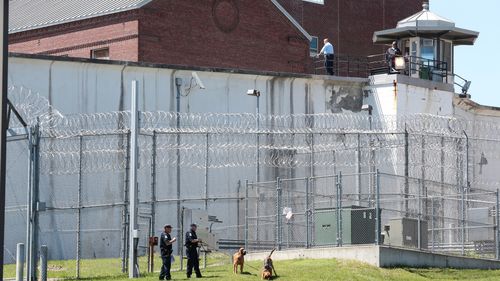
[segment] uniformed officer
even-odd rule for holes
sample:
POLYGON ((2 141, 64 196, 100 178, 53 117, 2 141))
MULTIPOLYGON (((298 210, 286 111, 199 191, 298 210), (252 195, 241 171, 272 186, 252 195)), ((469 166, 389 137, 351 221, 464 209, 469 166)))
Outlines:
POLYGON ((395 58, 402 55, 402 53, 400 49, 398 48, 397 41, 395 41, 391 44, 393 45, 386 51, 385 57, 386 55, 386 60, 389 67, 389 72, 393 72, 396 71, 395 68, 395 58))
POLYGON ((170 270, 171 268, 171 256, 173 251, 172 248, 172 244, 176 242, 177 238, 171 238, 170 234, 172 230, 172 226, 168 224, 164 226, 164 230, 161 235, 160 240, 160 246, 162 262, 162 266, 159 278, 159 280, 171 280, 170 270))
POLYGON ((332 44, 330 43, 328 38, 324 38, 324 45, 323 47, 317 56, 319 57, 322 53, 325 57, 325 61, 324 65, 326 70, 329 75, 334 75, 333 67, 334 61, 334 48, 332 44))
POLYGON ((198 244, 202 242, 201 239, 198 239, 196 234, 197 226, 196 224, 191 224, 191 229, 186 234, 185 244, 186 248, 187 264, 187 278, 191 278, 193 267, 197 278, 201 278, 202 277, 199 267, 198 244))

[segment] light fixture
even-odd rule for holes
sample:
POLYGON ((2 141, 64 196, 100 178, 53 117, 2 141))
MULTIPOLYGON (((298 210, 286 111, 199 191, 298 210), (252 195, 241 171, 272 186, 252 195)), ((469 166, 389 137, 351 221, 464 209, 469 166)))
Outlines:
POLYGON ((371 115, 373 110, 373 106, 372 106, 368 104, 363 104, 361 108, 362 111, 366 111, 370 114, 368 115, 371 115))

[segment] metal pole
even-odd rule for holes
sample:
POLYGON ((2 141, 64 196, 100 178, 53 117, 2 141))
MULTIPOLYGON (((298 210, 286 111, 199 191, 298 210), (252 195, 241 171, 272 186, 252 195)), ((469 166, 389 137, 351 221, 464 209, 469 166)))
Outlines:
POLYGON ((339 204, 340 213, 339 218, 339 246, 343 247, 343 206, 342 202, 343 198, 342 176, 342 172, 340 172, 339 175, 338 180, 339 204))
POLYGON ((39 176, 38 172, 39 150, 38 141, 39 143, 39 125, 37 124, 32 130, 29 137, 30 149, 30 162, 29 171, 30 173, 28 197, 27 216, 27 229, 26 256, 27 276, 28 280, 33 281, 37 280, 38 245, 38 219, 37 208, 38 198, 39 176))
MULTIPOLYGON (((157 133, 154 129, 152 139, 151 169, 151 180, 152 178, 151 187, 151 217, 150 224, 151 222, 150 229, 150 237, 155 237, 156 213, 156 192, 157 180, 156 175, 157 147, 157 133)), ((150 249, 149 272, 154 272, 154 245, 147 248, 150 249)))
POLYGON ((255 184, 257 197, 256 204, 256 230, 255 228, 257 242, 260 243, 260 223, 259 219, 260 215, 259 197, 260 197, 258 186, 260 179, 260 133, 259 135, 260 127, 260 91, 256 95, 256 167, 255 184))
POLYGON ((404 213, 406 218, 408 216, 409 208, 409 201, 408 203, 409 195, 409 136, 405 123, 405 132, 404 136, 405 142, 404 150, 405 156, 404 173, 405 179, 403 195, 404 201, 404 213))
POLYGON ((130 132, 128 132, 126 136, 126 148, 127 146, 125 160, 126 161, 125 178, 123 190, 123 199, 124 203, 122 211, 122 254, 121 252, 122 258, 122 273, 127 272, 128 268, 128 226, 129 226, 128 222, 129 216, 128 209, 129 197, 128 192, 129 192, 128 188, 130 180, 130 132))
POLYGON ((81 247, 81 208, 82 202, 81 198, 82 194, 82 180, 83 182, 82 174, 82 170, 83 158, 82 160, 83 152, 82 154, 83 148, 83 136, 79 136, 79 164, 78 183, 78 187, 77 202, 78 206, 77 210, 76 237, 76 278, 79 279, 80 277, 80 269, 81 247))
POLYGON ((0 127, 0 224, 2 231, 0 231, 0 257, 0 280, 3 280, 4 248, 4 231, 3 231, 5 224, 5 197, 6 175, 6 137, 8 122, 7 101, 8 91, 7 93, 8 75, 8 37, 9 15, 9 1, 5 0, 0 4, 0 13, 3 17, 0 21, 0 44, 1 48, 0 55, 0 90, 1 94, 0 105, 0 120, 1 118, 0 127))
POLYGON ((362 194, 361 185, 361 137, 359 132, 357 135, 357 142, 356 159, 357 157, 356 166, 356 170, 357 174, 356 179, 356 187, 357 201, 357 205, 361 207, 361 192, 362 194))
POLYGON ((25 251, 23 243, 19 243, 17 244, 16 259, 16 281, 23 281, 24 260, 24 251, 25 251))
POLYGON ((418 188, 418 192, 417 201, 418 199, 417 206, 418 210, 417 211, 417 248, 420 249, 421 249, 421 222, 422 202, 422 196, 423 180, 419 180, 418 188))
MULTIPOLYGON (((209 168, 209 133, 207 133, 206 136, 206 142, 205 163, 205 167, 204 184, 204 188, 205 206, 205 210, 208 214, 208 192, 209 168)), ((207 264, 207 254, 205 250, 203 253, 203 268, 205 268, 206 270, 207 264)))
POLYGON ((48 256, 48 249, 46 245, 42 245, 40 249, 40 280, 43 281, 47 281, 47 276, 48 256))
MULTIPOLYGON (((177 90, 176 97, 176 127, 177 133, 176 142, 177 146, 176 153, 176 197, 177 201, 176 205, 177 213, 177 226, 182 224, 180 216, 181 210, 181 200, 180 202, 181 194, 181 176, 180 161, 181 163, 180 146, 181 141, 180 138, 180 111, 181 87, 183 82, 182 78, 175 78, 175 82, 177 90)), ((176 237, 180 237, 184 234, 182 233, 183 229, 179 229, 176 237)), ((181 255, 182 253, 182 247, 178 247, 178 254, 181 255)))
POLYGON ((249 250, 248 246, 249 246, 248 240, 249 230, 249 206, 249 197, 248 199, 249 193, 249 183, 247 179, 245 182, 245 218, 244 235, 244 239, 245 249, 249 250))
POLYGON ((376 223, 376 232, 375 239, 376 245, 380 245, 381 220, 380 213, 380 174, 378 169, 377 168, 376 175, 376 206, 375 210, 376 214, 375 213, 376 223))
POLYGON ((340 206, 340 200, 339 183, 340 177, 336 175, 335 180, 336 202, 336 235, 337 247, 339 247, 341 246, 340 241, 340 211, 341 213, 340 206))
POLYGON ((496 235, 496 259, 499 260, 500 260, 500 228, 499 230, 500 224, 500 189, 497 189, 496 192, 496 207, 495 211, 496 215, 496 229, 495 227, 496 235))
POLYGON ((138 240, 138 225, 137 221, 138 217, 138 199, 137 180, 138 148, 139 119, 138 104, 138 82, 134 80, 131 85, 131 122, 130 127, 131 133, 130 148, 130 163, 129 200, 130 211, 129 228, 129 264, 128 268, 129 274, 129 278, 135 278, 139 277, 137 258, 137 245, 136 240, 138 240))
POLYGON ((435 236, 434 232, 435 226, 435 213, 434 197, 431 197, 431 213, 432 211, 431 218, 431 242, 432 244, 431 248, 432 252, 434 252, 435 246, 435 236))
POLYGON ((305 184, 306 196, 305 200, 306 200, 305 204, 306 206, 305 210, 306 222, 306 248, 309 248, 310 246, 310 230, 311 226, 310 221, 310 207, 309 203, 310 191, 309 186, 311 179, 312 178, 307 178, 305 184))
POLYGON ((276 236, 277 247, 276 245, 277 250, 281 250, 282 240, 282 223, 281 218, 280 211, 282 208, 282 201, 281 203, 282 197, 282 192, 281 179, 278 177, 276 181, 277 200, 276 203, 276 228, 277 226, 276 232, 277 238, 276 236))

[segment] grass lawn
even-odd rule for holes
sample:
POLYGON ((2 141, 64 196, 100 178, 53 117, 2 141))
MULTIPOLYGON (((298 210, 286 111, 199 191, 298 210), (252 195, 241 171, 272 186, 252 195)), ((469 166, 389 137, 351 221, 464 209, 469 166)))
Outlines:
MULTIPOLYGON (((279 276, 274 280, 293 281, 318 280, 322 281, 333 280, 370 280, 374 281, 391 280, 399 281, 404 280, 412 281, 425 280, 463 280, 486 281, 500 280, 500 270, 491 271, 485 270, 424 269, 381 269, 357 262, 351 261, 327 260, 295 260, 293 261, 275 261, 276 270, 279 276)), ((234 275, 228 258, 219 256, 219 259, 213 258, 209 260, 209 266, 201 272, 207 280, 219 281, 240 280, 260 280, 259 271, 261 262, 247 262, 244 274, 234 275)), ((84 280, 98 280, 102 281, 113 280, 129 280, 126 275, 120 272, 120 261, 116 259, 106 259, 104 260, 86 260, 82 262, 81 274, 84 280)), ((50 265, 49 278, 64 278, 68 280, 74 279, 75 270, 74 261, 52 261, 50 265)), ((188 280, 183 272, 173 272, 173 280, 188 280)), ((8 265, 5 269, 5 277, 13 277, 15 266, 8 265)), ((158 273, 143 276, 140 280, 158 280, 158 273)), ((155 266, 158 270, 160 265, 158 260, 155 266)), ((143 270, 145 269, 144 260, 141 260, 143 270)))

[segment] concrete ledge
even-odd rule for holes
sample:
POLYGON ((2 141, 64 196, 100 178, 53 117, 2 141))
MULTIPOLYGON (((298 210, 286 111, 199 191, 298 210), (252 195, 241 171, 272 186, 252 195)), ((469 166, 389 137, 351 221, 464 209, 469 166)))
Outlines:
MULTIPOLYGON (((320 248, 308 249, 296 249, 280 251, 276 251, 273 255, 273 260, 277 261, 282 260, 305 259, 342 259, 359 261, 373 266, 382 267, 419 267, 442 268, 471 269, 500 269, 500 261, 488 259, 482 259, 441 254, 427 252, 386 246, 365 245, 367 246, 356 246, 320 248)), ((248 253, 244 259, 251 261, 257 260, 262 261, 270 253, 268 252, 248 253)))

